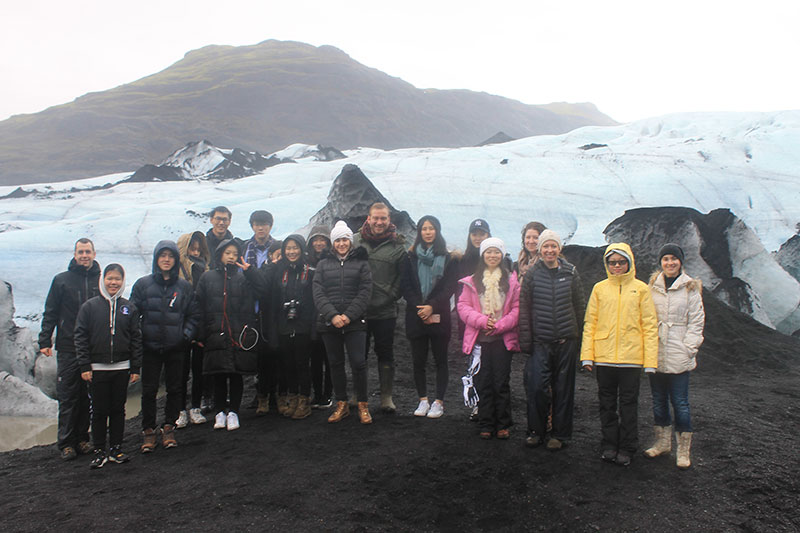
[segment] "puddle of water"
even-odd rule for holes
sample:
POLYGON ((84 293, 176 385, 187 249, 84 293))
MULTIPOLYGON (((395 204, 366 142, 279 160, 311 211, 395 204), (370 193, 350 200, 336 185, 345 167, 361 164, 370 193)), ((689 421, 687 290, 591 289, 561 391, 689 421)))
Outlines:
MULTIPOLYGON (((18 449, 26 449, 34 446, 52 444, 57 441, 57 420, 48 418, 0 416, 0 452, 18 449)), ((136 392, 129 395, 126 401, 126 418, 130 419, 138 415, 141 409, 141 393, 138 386, 136 392)), ((164 396, 165 392, 163 386, 159 393, 159 397, 164 396)))

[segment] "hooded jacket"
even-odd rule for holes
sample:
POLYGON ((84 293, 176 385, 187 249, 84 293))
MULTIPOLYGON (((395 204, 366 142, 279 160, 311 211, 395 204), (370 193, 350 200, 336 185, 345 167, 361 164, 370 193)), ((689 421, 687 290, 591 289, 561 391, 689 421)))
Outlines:
POLYGON ((372 293, 366 315, 368 319, 388 319, 397 317, 397 302, 402 295, 401 278, 404 268, 403 263, 408 260, 404 237, 398 234, 394 237, 385 240, 376 245, 363 238, 360 231, 354 235, 353 245, 355 248, 362 247, 367 251, 372 278, 372 293))
MULTIPOLYGON (((471 354, 481 331, 486 329, 488 322, 488 316, 483 313, 479 296, 471 275, 458 280, 462 289, 457 306, 459 315, 465 326, 462 348, 463 354, 471 354)), ((518 322, 519 318, 519 295, 520 287, 515 274, 509 273, 509 289, 503 307, 502 315, 495 325, 495 335, 502 335, 505 347, 510 351, 519 352, 518 322)))
POLYGON ((236 265, 222 265, 221 260, 222 252, 232 243, 241 254, 241 245, 236 239, 229 239, 221 242, 214 251, 214 269, 207 272, 200 279, 195 296, 200 312, 200 332, 198 337, 204 344, 203 374, 238 373, 246 374, 255 373, 256 367, 256 354, 255 349, 256 339, 254 301, 255 290, 247 281, 244 275, 236 265))
POLYGON ((66 352, 75 352, 75 347, 73 338, 76 320, 80 308, 88 299, 99 295, 100 276, 101 272, 99 265, 95 260, 89 269, 84 268, 73 258, 69 263, 67 271, 57 274, 52 281, 46 300, 38 342, 40 348, 51 348, 53 332, 57 327, 55 345, 56 350, 66 352))
POLYGON ((331 324, 335 315, 344 314, 350 319, 350 323, 342 330, 346 332, 366 329, 365 319, 373 284, 367 253, 363 247, 352 247, 346 258, 341 259, 330 251, 325 252, 317 266, 314 276, 312 288, 314 301, 317 312, 317 331, 324 333, 333 333, 341 330, 331 324))
POLYGON ((318 225, 312 227, 307 240, 307 250, 306 255, 308 264, 315 268, 321 258, 322 252, 318 254, 311 245, 311 242, 317 237, 323 237, 327 243, 326 249, 331 249, 330 232, 330 228, 323 225, 318 225))
POLYGON ((204 272, 208 270, 210 264, 211 256, 206 240, 205 235, 199 231, 194 232, 181 235, 177 241, 177 245, 180 255, 180 277, 192 283, 192 287, 196 288, 199 279, 204 272), (200 256, 199 260, 194 260, 190 257, 188 252, 192 239, 198 240, 200 247, 200 256))
POLYGON ((659 346, 658 351, 658 373, 679 374, 696 368, 696 355, 702 342, 705 316, 702 295, 702 287, 701 283, 682 272, 669 289, 665 288, 663 272, 656 272, 650 279, 650 290, 657 313, 659 346))
POLYGON ((81 372, 92 371, 92 364, 112 364, 130 360, 130 374, 140 374, 142 354, 142 341, 139 320, 139 312, 133 304, 121 296, 125 287, 124 273, 122 285, 114 296, 109 295, 101 278, 99 282, 100 295, 92 298, 82 305, 77 317, 74 333, 74 339, 77 361, 81 372))
MULTIPOLYGON (((228 241, 234 239, 233 235, 228 229, 222 239, 218 238, 214 233, 212 228, 210 228, 205 235, 206 239, 207 247, 211 254, 211 262, 213 263, 215 261, 216 253, 215 253, 219 245, 224 241, 228 241)), ((216 265, 209 264, 209 269, 213 268, 216 265)), ((239 247, 241 251, 241 246, 239 246, 239 247)))
POLYGON ((271 348, 279 349, 279 335, 311 335, 316 315, 312 288, 314 269, 306 264, 305 241, 301 235, 293 234, 285 238, 282 242, 281 254, 282 258, 268 268, 255 269, 251 268, 244 272, 247 279, 257 289, 259 300, 268 306, 269 312, 265 314, 267 318, 265 331, 271 348), (300 258, 293 263, 286 258, 285 250, 289 241, 295 241, 301 249, 300 258), (291 313, 294 318, 289 318, 291 313))
POLYGON ((148 353, 168 353, 184 349, 195 336, 199 321, 199 311, 194 301, 194 293, 191 283, 179 277, 180 263, 177 259, 169 273, 168 280, 164 278, 157 263, 158 257, 163 250, 170 250, 179 259, 179 251, 176 244, 169 240, 163 240, 158 242, 154 249, 153 256, 152 273, 137 280, 132 289, 131 300, 141 314, 141 325, 144 350, 148 353))
POLYGON ((523 278, 520 294, 520 312, 519 329, 521 350, 531 355, 534 342, 548 343, 563 339, 579 339, 582 333, 585 308, 583 290, 580 277, 575 267, 563 259, 559 257, 557 269, 550 269, 541 261, 536 261, 529 266, 523 278))
POLYGON ((589 299, 584 324, 581 353, 581 361, 601 365, 642 367, 655 369, 658 364, 658 349, 657 316, 649 288, 645 283, 635 278, 636 273, 633 253, 627 243, 613 243, 608 246, 604 254, 604 262, 608 278, 595 284, 589 299), (611 275, 605 262, 605 257, 616 250, 629 258, 629 268, 626 273, 619 275, 611 275))

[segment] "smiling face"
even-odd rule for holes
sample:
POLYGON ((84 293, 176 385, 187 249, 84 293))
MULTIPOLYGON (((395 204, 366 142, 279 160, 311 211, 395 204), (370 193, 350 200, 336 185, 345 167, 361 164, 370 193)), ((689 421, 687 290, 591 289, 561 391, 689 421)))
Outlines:
POLYGON ((233 264, 237 261, 239 257, 239 253, 238 248, 233 244, 229 244, 223 251, 221 255, 221 260, 222 264, 228 265, 233 264))
POLYGON ((215 211, 212 215, 210 221, 212 225, 212 230, 213 234, 219 238, 222 238, 226 234, 231 222, 231 217, 227 213, 219 211, 215 211))
POLYGON ((388 209, 382 208, 373 208, 370 212, 367 219, 367 223, 369 226, 374 236, 381 236, 386 232, 390 224, 390 214, 388 209))
POLYGON ((486 266, 491 270, 497 268, 500 264, 503 258, 503 254, 499 249, 494 247, 490 247, 485 250, 483 255, 483 259, 486 266))
POLYGON ((527 251, 532 254, 536 255, 538 248, 539 231, 535 229, 528 229, 525 234, 524 239, 524 246, 527 251))
POLYGON ((558 264, 559 248, 556 242, 551 240, 549 240, 543 243, 539 252, 543 261, 547 267, 552 268, 556 267, 558 264))
POLYGON ((436 238, 436 230, 434 226, 430 221, 426 220, 423 224, 420 229, 420 234, 422 241, 425 245, 429 246, 433 243, 436 238))
POLYGON ((311 246, 314 250, 318 254, 322 252, 328 245, 328 241, 322 236, 315 236, 311 241, 311 246))
POLYGON ((287 241, 284 249, 285 255, 288 261, 292 262, 296 262, 300 258, 301 254, 301 249, 299 245, 293 240, 287 241))
POLYGON ((104 286, 109 296, 115 296, 122 286, 123 278, 120 272, 116 270, 109 270, 106 274, 103 279, 104 286))
POLYGON ((353 243, 347 238, 339 238, 334 241, 333 246, 336 253, 341 257, 345 257, 349 251, 353 243))
POLYGON ((75 245, 74 256, 75 261, 84 268, 89 269, 92 265, 96 255, 93 245, 90 243, 78 243, 75 245))
POLYGON ((157 265, 161 272, 166 274, 170 272, 174 266, 176 261, 175 257, 172 251, 168 249, 165 249, 160 252, 157 258, 157 265))
POLYGON ((671 254, 665 254, 661 259, 661 266, 664 273, 667 277, 673 278, 677 277, 680 273, 681 269, 681 263, 679 259, 675 256, 671 254))
POLYGON ((619 275, 627 273, 629 269, 629 264, 627 259, 623 256, 617 253, 612 253, 606 260, 609 272, 613 275, 619 275))
POLYGON ((489 233, 481 229, 477 229, 469 233, 469 238, 471 243, 475 248, 479 248, 482 241, 489 237, 489 233))

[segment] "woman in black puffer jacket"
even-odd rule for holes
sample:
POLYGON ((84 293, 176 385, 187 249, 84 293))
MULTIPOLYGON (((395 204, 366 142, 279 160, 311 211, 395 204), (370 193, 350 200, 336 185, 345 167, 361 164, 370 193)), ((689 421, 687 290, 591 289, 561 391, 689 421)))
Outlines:
POLYGON ((254 327, 256 323, 253 294, 254 290, 236 264, 240 256, 240 243, 234 239, 226 239, 220 243, 214 253, 214 269, 203 274, 197 287, 196 296, 201 313, 201 320, 199 337, 204 347, 203 374, 214 376, 214 399, 216 414, 214 428, 233 430, 240 428, 238 415, 243 393, 243 374, 254 374, 256 370, 256 352, 252 350, 257 342, 258 334, 254 327), (224 410, 230 383, 230 402, 227 417, 224 410))
POLYGON ((559 256, 562 244, 560 238, 553 230, 543 230, 539 237, 538 246, 540 258, 525 273, 520 293, 520 307, 519 330, 521 352, 529 354, 525 369, 525 382, 527 397, 528 435, 525 444, 532 448, 542 443, 547 431, 548 415, 552 409, 552 432, 547 442, 547 448, 552 451, 559 450, 572 435, 575 379, 575 373, 585 310, 584 297, 581 281, 576 268, 559 256))
POLYGON ((310 368, 311 336, 316 313, 312 293, 313 269, 306 263, 305 240, 301 235, 293 234, 282 240, 281 259, 268 269, 262 269, 244 268, 245 277, 258 289, 260 299, 268 308, 266 327, 262 334, 267 335, 270 347, 280 355, 281 369, 286 377, 289 396, 289 408, 283 415, 293 419, 303 419, 311 415, 310 398, 311 381, 310 368))
POLYGON ((353 233, 344 221, 338 221, 331 233, 332 250, 324 255, 317 265, 313 283, 313 296, 318 315, 317 330, 322 336, 331 368, 332 380, 337 403, 334 413, 328 418, 328 422, 338 422, 349 414, 346 376, 344 367, 345 347, 349 358, 357 398, 360 421, 368 425, 372 420, 368 409, 367 388, 366 333, 365 313, 371 296, 372 278, 366 250, 361 247, 353 248, 353 233))

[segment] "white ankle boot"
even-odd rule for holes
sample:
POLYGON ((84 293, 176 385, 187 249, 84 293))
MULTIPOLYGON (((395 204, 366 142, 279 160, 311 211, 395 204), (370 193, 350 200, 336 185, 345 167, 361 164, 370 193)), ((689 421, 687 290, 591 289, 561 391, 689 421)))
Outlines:
POLYGON ((690 453, 691 450, 692 432, 677 433, 678 448, 677 453, 677 467, 683 469, 689 468, 691 466, 690 453))
POLYGON ((644 451, 644 455, 649 458, 653 458, 671 452, 672 434, 672 426, 660 426, 656 425, 654 428, 655 440, 652 446, 644 451))

